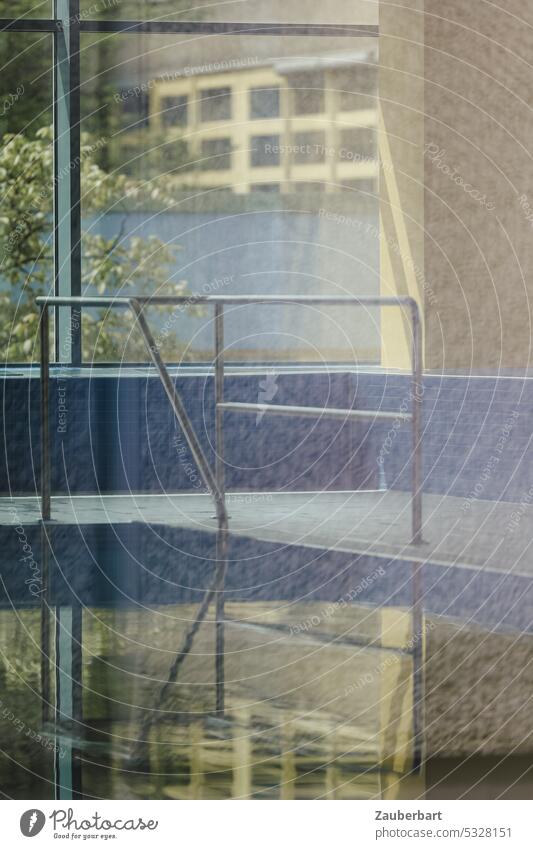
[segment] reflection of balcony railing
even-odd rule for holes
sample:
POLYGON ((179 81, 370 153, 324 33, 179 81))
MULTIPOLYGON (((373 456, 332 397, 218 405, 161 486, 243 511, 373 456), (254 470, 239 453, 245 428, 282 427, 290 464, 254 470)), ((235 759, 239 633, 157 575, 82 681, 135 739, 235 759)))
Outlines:
MULTIPOLYGON (((47 423, 48 394, 46 388, 49 366, 48 308, 61 306, 127 308, 133 311, 152 360, 207 487, 215 499, 219 521, 227 522, 224 500, 224 490, 221 466, 216 476, 212 471, 175 387, 170 378, 144 314, 146 306, 173 306, 199 304, 212 304, 215 308, 215 378, 217 390, 217 416, 220 421, 220 439, 222 443, 221 413, 225 410, 236 412, 261 412, 290 416, 380 419, 411 421, 413 434, 412 513, 412 543, 419 543, 421 534, 421 410, 422 390, 420 317, 417 303, 410 297, 288 296, 193 295, 188 296, 140 297, 38 297, 37 302, 41 307, 41 360, 43 447, 42 506, 44 520, 49 518, 50 504, 49 437, 47 423), (392 411, 364 411, 351 409, 340 409, 223 403, 224 364, 223 347, 223 306, 266 305, 292 305, 382 307, 406 307, 410 312, 413 331, 411 414, 392 411)), ((218 459, 223 463, 223 457, 217 446, 218 459)))
MULTIPOLYGON (((164 297, 38 297, 37 302, 41 308, 40 338, 41 342, 41 505, 43 536, 43 574, 47 572, 47 547, 46 524, 51 519, 51 462, 49 420, 49 368, 50 364, 49 307, 98 307, 130 309, 134 315, 151 358, 205 485, 214 500, 217 520, 217 548, 215 577, 205 593, 196 615, 170 668, 167 681, 163 686, 153 709, 146 714, 138 736, 140 740, 147 739, 149 729, 170 685, 176 681, 180 667, 192 648, 194 638, 212 602, 216 602, 216 711, 224 712, 224 588, 228 554, 229 519, 225 500, 224 449, 224 413, 258 413, 279 416, 348 419, 410 421, 412 429, 412 544, 421 543, 422 514, 421 467, 421 412, 422 402, 421 331, 418 304, 410 297, 292 296, 250 296, 184 295, 164 297), (375 411, 266 404, 238 403, 224 400, 224 308, 248 305, 291 305, 406 308, 409 312, 412 325, 412 359, 411 412, 375 411), (197 436, 178 392, 161 357, 160 351, 144 314, 147 306, 186 306, 195 304, 213 305, 215 310, 215 401, 216 465, 213 471, 197 436)), ((414 667, 415 709, 414 724, 417 753, 420 749, 421 671, 421 656, 417 652, 414 667)), ((413 610, 415 620, 420 618, 420 588, 416 568, 413 610)), ((49 674, 47 665, 43 670, 43 702, 49 703, 49 674)), ((47 633, 48 609, 46 600, 43 595, 43 630, 47 633)))

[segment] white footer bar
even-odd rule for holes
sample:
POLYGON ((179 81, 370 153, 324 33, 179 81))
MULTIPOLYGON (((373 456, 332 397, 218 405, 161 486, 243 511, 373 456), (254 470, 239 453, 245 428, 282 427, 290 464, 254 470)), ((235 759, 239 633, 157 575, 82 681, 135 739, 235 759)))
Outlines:
POLYGON ((175 847, 185 846, 220 849, 272 849, 276 846, 315 849, 326 847, 349 847, 365 849, 371 846, 395 847, 432 846, 472 847, 478 845, 522 848, 530 845, 531 802, 522 801, 448 801, 444 802, 408 801, 349 801, 331 806, 320 800, 289 803, 266 801, 136 801, 84 801, 62 802, 36 801, 4 801, 2 821, 3 846, 28 846, 28 837, 36 837, 34 847, 59 846, 67 842, 88 845, 175 847))

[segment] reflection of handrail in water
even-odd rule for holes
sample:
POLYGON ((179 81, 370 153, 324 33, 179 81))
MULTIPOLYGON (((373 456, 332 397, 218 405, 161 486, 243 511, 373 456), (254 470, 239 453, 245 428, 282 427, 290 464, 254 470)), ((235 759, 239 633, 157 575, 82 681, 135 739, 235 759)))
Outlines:
MULTIPOLYGON (((47 561, 47 541, 45 523, 50 520, 51 504, 51 468, 49 418, 49 307, 99 307, 132 309, 149 354, 208 491, 214 499, 217 522, 216 569, 214 579, 206 590, 194 621, 186 633, 182 645, 173 662, 153 708, 147 713, 142 723, 136 747, 146 745, 150 728, 192 645, 212 601, 216 600, 216 711, 224 713, 224 589, 228 550, 228 516, 225 502, 223 417, 225 412, 255 413, 301 417, 317 417, 384 419, 401 418, 412 423, 412 544, 418 544, 422 541, 421 440, 422 372, 420 313, 416 302, 412 297, 290 296, 192 295, 178 296, 130 297, 37 297, 37 303, 41 308, 41 436, 42 456, 41 491, 43 534, 43 563, 47 561), (269 304, 315 306, 404 307, 409 310, 412 327, 412 369, 411 414, 397 414, 386 411, 370 411, 257 404, 224 403, 224 306, 269 305, 269 304), (213 472, 174 384, 165 365, 144 314, 145 306, 212 304, 215 308, 215 388, 216 466, 213 472)), ((417 657, 414 672, 415 699, 414 703, 415 747, 418 753, 421 746, 421 691, 422 659, 417 657)), ((421 615, 421 592, 419 576, 417 571, 414 576, 413 613, 417 623, 421 615)), ((48 705, 49 691, 48 658, 43 656, 43 702, 48 705)), ((43 596, 43 630, 48 632, 49 615, 47 601, 43 596)))

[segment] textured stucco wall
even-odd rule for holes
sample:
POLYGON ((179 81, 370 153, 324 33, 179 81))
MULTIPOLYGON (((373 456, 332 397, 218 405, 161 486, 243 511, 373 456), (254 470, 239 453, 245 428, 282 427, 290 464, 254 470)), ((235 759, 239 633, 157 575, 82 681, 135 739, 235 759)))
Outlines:
POLYGON ((425 0, 425 271, 435 296, 434 304, 426 303, 426 365, 431 368, 489 369, 496 373, 500 368, 527 368, 530 359, 531 321, 529 300, 532 294, 533 226, 527 219, 527 203, 533 205, 533 169, 532 164, 533 112, 530 97, 533 83, 533 5, 516 0, 497 5, 481 0, 470 4, 459 0, 425 0))
POLYGON ((428 754, 432 756, 459 756, 497 754, 533 754, 533 733, 530 701, 533 684, 533 640, 531 636, 490 632, 468 624, 453 624, 437 620, 437 626, 428 633, 426 676, 426 735, 428 754))

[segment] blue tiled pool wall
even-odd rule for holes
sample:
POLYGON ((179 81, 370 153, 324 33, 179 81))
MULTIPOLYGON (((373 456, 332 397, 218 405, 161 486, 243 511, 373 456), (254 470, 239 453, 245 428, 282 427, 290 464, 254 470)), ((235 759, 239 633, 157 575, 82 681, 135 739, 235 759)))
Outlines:
MULTIPOLYGON (((215 539, 213 534, 179 528, 134 523, 114 526, 78 525, 50 527, 50 603, 59 605, 80 604, 85 607, 142 608, 160 604, 198 603, 214 575, 215 539)), ((321 602, 324 606, 325 618, 333 615, 330 605, 354 603, 373 606, 410 606, 413 596, 411 563, 327 550, 264 542, 231 535, 230 539, 229 562, 226 585, 226 600, 253 601, 321 602)), ((458 567, 448 568, 428 563, 423 566, 423 602, 426 612, 461 619, 495 629, 509 628, 533 631, 533 582, 527 577, 458 567)), ((26 582, 31 572, 20 559, 20 541, 12 527, 0 527, 0 540, 3 551, 0 588, 0 608, 22 608, 39 606, 38 586, 26 582)), ((41 563, 40 532, 38 526, 28 526, 24 529, 36 563, 41 563)))
MULTIPOLYGON (((425 376, 423 396, 423 488, 425 492, 491 500, 522 501, 532 484, 531 471, 533 424, 533 380, 509 377, 447 376, 425 376)), ((369 436, 369 452, 372 458, 382 457, 387 488, 407 490, 410 485, 411 430, 407 425, 397 430, 376 420, 365 429, 369 436)), ((356 377, 356 407, 363 409, 398 409, 411 398, 408 378, 399 375, 363 374, 356 377)))
MULTIPOLYGON (((53 445, 53 487, 55 492, 156 492, 202 491, 202 487, 190 453, 159 380, 154 376, 120 378, 109 376, 92 379, 50 380, 50 427, 53 445)), ((275 490, 350 489, 364 486, 374 472, 365 451, 354 449, 355 429, 341 422, 263 417, 226 413, 225 441, 226 475, 228 489, 251 490, 275 490)), ((20 493, 35 493, 39 478, 40 454, 39 431, 39 381, 12 378, 2 382, 7 447, 0 461, 0 491, 20 493)), ((342 407, 348 402, 351 388, 350 374, 278 375, 275 379, 273 403, 342 407)), ((179 392, 209 460, 214 463, 214 398, 212 377, 194 376, 176 379, 179 392)), ((260 402, 273 391, 262 388, 264 376, 227 377, 225 390, 227 400, 260 402)))
MULTIPOLYGON (((202 486, 159 381, 154 377, 109 377, 52 379, 50 388, 54 483, 55 492, 201 491, 202 486)), ((531 485, 528 469, 533 416, 533 381, 514 378, 426 376, 424 383, 424 491, 458 496, 521 501, 531 485)), ((237 490, 297 490, 375 488, 386 482, 387 488, 408 489, 410 485, 411 427, 393 422, 343 423, 226 413, 227 486, 237 490), (378 475, 378 460, 382 460, 384 477, 378 475)), ((374 410, 398 410, 410 401, 410 383, 404 374, 365 373, 319 373, 277 374, 274 380, 274 398, 266 399, 273 387, 265 389, 265 375, 228 376, 224 392, 228 400, 341 407, 374 410)), ((4 423, 4 448, 0 461, 0 492, 35 493, 39 483, 39 379, 10 377, 1 382, 4 423)), ((176 381, 190 417, 210 459, 214 461, 214 406, 212 377, 182 376, 176 381)))

